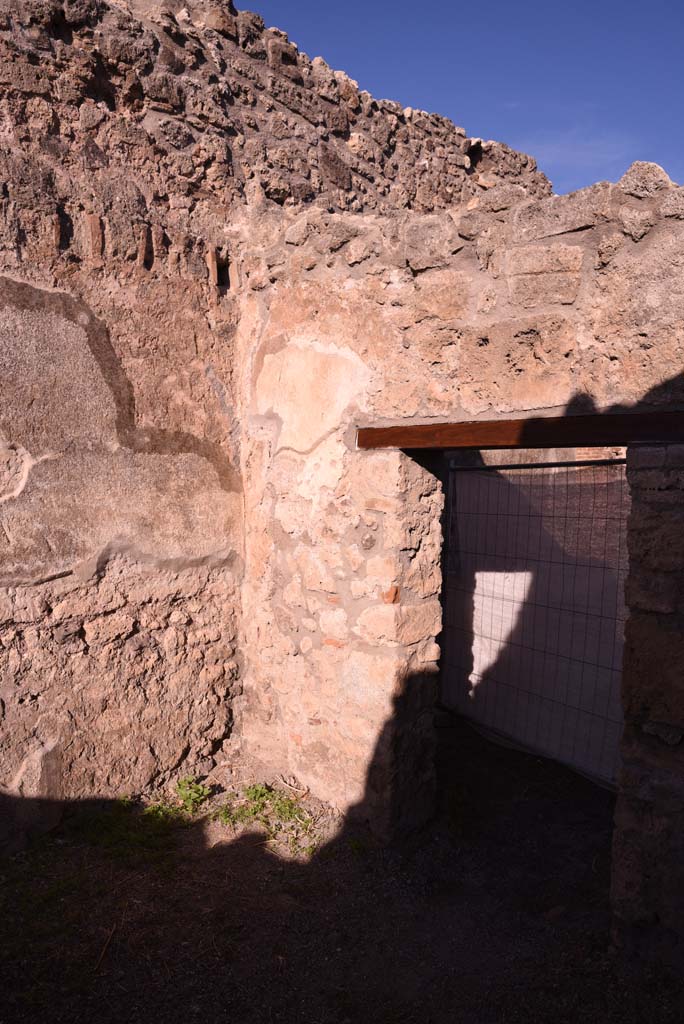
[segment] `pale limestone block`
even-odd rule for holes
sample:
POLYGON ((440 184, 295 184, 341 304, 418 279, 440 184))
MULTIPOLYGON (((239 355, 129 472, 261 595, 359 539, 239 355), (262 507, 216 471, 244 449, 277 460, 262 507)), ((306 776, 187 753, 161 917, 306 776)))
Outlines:
POLYGON ((350 492, 354 494, 357 501, 378 496, 385 498, 394 498, 403 491, 403 454, 396 451, 369 451, 355 453, 350 462, 347 473, 347 482, 350 492))
POLYGON ((466 274, 455 270, 430 270, 421 274, 416 285, 416 297, 411 309, 414 324, 425 316, 435 316, 444 321, 464 316, 468 307, 472 286, 471 281, 466 274))
POLYGON ((293 608, 304 608, 306 605, 302 587, 302 580, 299 575, 295 575, 283 589, 282 594, 285 604, 293 608))
POLYGON ((429 600, 413 605, 405 606, 394 604, 373 605, 360 614, 354 631, 368 643, 379 645, 388 644, 403 644, 410 645, 437 635, 441 628, 441 606, 439 600, 429 600))
POLYGON ((311 503, 293 493, 283 495, 277 500, 274 510, 274 517, 286 533, 295 538, 299 537, 305 532, 306 524, 309 520, 311 515, 311 503))
POLYGON ((515 248, 507 254, 507 270, 509 275, 543 274, 558 273, 578 273, 582 268, 584 253, 582 248, 574 245, 560 244, 550 244, 542 246, 538 245, 515 248))
POLYGON ((366 577, 369 584, 385 591, 398 582, 402 571, 397 555, 384 553, 368 559, 366 577))
POLYGON ((526 308, 549 304, 572 304, 577 297, 580 283, 580 272, 583 260, 583 251, 580 247, 560 244, 517 248, 509 252, 506 260, 509 292, 512 301, 526 308))
POLYGON ((613 192, 615 187, 607 183, 600 183, 581 191, 561 196, 550 196, 536 201, 521 203, 513 209, 511 221, 514 237, 520 241, 540 240, 591 227, 611 218, 611 207, 613 192))
POLYGON ((449 260, 451 256, 462 249, 464 244, 451 217, 444 213, 433 215, 407 217, 403 231, 406 260, 413 271, 425 271, 431 268, 444 266, 449 260))
POLYGON ((416 651, 414 662, 417 665, 424 666, 430 664, 438 664, 441 654, 441 649, 438 643, 434 639, 430 639, 419 645, 416 651))
POLYGON ((345 640, 348 635, 348 621, 346 612, 341 608, 337 608, 321 612, 319 619, 320 630, 326 636, 339 640, 345 640))
POLYGON ((336 593, 338 584, 333 572, 333 565, 337 560, 334 551, 309 547, 305 545, 299 545, 294 554, 305 590, 316 591, 332 594, 336 593))
POLYGON ((357 708, 363 708, 368 712, 379 713, 389 718, 392 712, 392 700, 400 690, 408 670, 408 663, 405 657, 398 652, 380 652, 350 651, 345 658, 342 668, 341 683, 346 702, 357 708))
POLYGON ((366 557, 357 544, 353 544, 347 548, 345 554, 351 571, 355 573, 359 571, 366 561, 366 557))
POLYGON ((396 645, 397 622, 398 616, 396 606, 388 605, 372 605, 360 614, 353 632, 360 636, 364 641, 376 645, 396 645))
POLYGON ((398 606, 399 612, 397 638, 401 644, 413 644, 425 639, 437 636, 441 630, 442 610, 439 600, 427 600, 414 605, 404 606, 398 606))
POLYGON ((619 216, 624 232, 630 236, 634 241, 639 241, 649 232, 656 222, 656 215, 654 211, 647 209, 637 208, 625 205, 619 209, 619 216))

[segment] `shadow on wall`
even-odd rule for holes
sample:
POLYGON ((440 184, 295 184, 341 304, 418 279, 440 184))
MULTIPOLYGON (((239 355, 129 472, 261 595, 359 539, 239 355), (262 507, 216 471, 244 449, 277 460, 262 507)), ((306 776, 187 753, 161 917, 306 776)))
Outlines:
MULTIPOLYGON (((622 601, 626 567, 626 523, 630 494, 620 474, 606 469, 566 469, 542 477, 542 465, 526 472, 489 469, 479 453, 470 451, 446 507, 444 575, 445 623, 442 638, 442 695, 449 705, 495 731, 607 781, 613 778, 621 729, 620 674, 624 627, 622 601), (581 710, 570 723, 566 709, 570 704, 581 710)), ((635 406, 616 405, 606 410, 608 414, 659 410, 684 405, 684 373, 654 388, 635 406)), ((590 395, 578 394, 567 404, 566 416, 600 414, 590 395)), ((428 470, 444 478, 445 470, 429 454, 413 453, 428 470)), ((532 420, 522 432, 520 448, 536 441, 538 420, 532 420)))

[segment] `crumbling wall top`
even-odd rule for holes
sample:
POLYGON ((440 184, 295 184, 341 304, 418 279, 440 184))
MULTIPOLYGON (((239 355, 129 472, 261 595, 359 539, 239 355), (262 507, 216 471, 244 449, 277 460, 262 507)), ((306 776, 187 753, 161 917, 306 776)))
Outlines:
MULTIPOLYGON (((28 0, 19 6, 4 0, 0 4, 0 49, 3 54, 3 85, 10 97, 31 107, 49 99, 56 118, 74 119, 74 132, 88 140, 82 159, 93 172, 122 155, 151 147, 159 172, 147 175, 147 188, 169 202, 168 176, 172 175, 182 193, 173 200, 188 207, 213 195, 225 203, 269 201, 276 204, 318 203, 330 209, 351 211, 409 209, 426 212, 460 203, 502 181, 517 183, 528 196, 549 194, 551 186, 532 159, 502 144, 472 138, 444 117, 373 98, 346 75, 299 51, 283 31, 267 27, 258 15, 212 0, 185 3, 107 2, 100 0, 28 0)), ((63 164, 71 161, 69 151, 51 154, 63 164)), ((51 147, 42 145, 48 162, 51 147)))

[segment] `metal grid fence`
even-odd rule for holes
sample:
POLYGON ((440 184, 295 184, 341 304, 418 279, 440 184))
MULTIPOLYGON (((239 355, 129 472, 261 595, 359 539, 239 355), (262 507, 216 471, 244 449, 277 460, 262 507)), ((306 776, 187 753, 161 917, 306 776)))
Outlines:
POLYGON ((522 746, 568 764, 599 780, 613 782, 617 772, 622 721, 620 686, 625 613, 624 584, 627 568, 626 527, 629 499, 623 461, 474 469, 449 469, 442 688, 443 702, 487 729, 522 746))

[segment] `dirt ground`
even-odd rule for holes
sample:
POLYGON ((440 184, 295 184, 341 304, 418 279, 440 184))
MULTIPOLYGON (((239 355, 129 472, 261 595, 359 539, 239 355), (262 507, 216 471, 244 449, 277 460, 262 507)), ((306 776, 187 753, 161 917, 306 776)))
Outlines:
POLYGON ((666 972, 623 962, 609 949, 608 885, 613 796, 557 765, 490 744, 456 719, 440 728, 442 809, 435 822, 408 842, 381 849, 360 829, 341 824, 305 800, 293 818, 291 801, 283 803, 284 824, 267 833, 232 811, 221 820, 201 816, 214 802, 203 805, 190 824, 119 805, 69 811, 59 829, 18 855, 0 862, 0 1023, 147 1024, 154 1022, 257 1024, 514 1024, 600 1022, 682 1024, 684 997, 680 982, 666 972))

